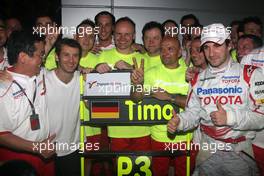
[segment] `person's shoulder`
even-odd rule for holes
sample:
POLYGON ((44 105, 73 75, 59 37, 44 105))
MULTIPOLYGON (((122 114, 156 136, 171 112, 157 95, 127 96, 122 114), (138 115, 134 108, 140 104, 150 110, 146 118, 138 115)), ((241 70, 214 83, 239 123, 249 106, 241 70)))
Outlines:
POLYGON ((3 81, 5 82, 0 82, 0 102, 2 98, 4 98, 12 96, 13 92, 12 94, 12 86, 13 82, 11 81, 3 81))
POLYGON ((264 63, 264 47, 260 47, 262 48, 257 48, 253 50, 248 54, 243 57, 241 61, 241 64, 244 65, 250 65, 254 63, 255 62, 257 62, 264 63))
POLYGON ((106 57, 111 57, 116 55, 116 48, 114 48, 107 50, 103 50, 97 57, 101 59, 106 59, 106 57))

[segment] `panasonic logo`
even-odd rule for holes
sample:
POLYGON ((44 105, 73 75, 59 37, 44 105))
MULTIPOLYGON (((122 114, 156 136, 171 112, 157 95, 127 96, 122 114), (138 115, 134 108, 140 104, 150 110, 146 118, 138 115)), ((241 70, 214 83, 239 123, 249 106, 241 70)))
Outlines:
POLYGON ((240 87, 234 86, 236 87, 217 88, 211 88, 205 89, 201 88, 197 88, 197 95, 203 95, 218 94, 229 94, 242 93, 242 88, 240 87))

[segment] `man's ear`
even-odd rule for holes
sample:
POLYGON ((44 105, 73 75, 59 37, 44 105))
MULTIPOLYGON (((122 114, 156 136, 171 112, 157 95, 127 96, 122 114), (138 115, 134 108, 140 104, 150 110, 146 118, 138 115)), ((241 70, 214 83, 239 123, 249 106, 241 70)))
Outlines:
POLYGON ((75 34, 73 34, 73 37, 76 41, 77 39, 77 35, 75 34))
POLYGON ((27 54, 24 52, 20 52, 18 56, 18 58, 17 62, 23 64, 25 64, 27 60, 28 56, 29 58, 28 54, 27 54))
POLYGON ((182 49, 180 48, 178 52, 178 57, 179 59, 182 55, 182 49))
POLYGON ((133 33, 133 40, 137 39, 136 38, 136 33, 133 33))
POLYGON ((55 56, 56 62, 60 61, 59 60, 59 57, 56 53, 55 56))

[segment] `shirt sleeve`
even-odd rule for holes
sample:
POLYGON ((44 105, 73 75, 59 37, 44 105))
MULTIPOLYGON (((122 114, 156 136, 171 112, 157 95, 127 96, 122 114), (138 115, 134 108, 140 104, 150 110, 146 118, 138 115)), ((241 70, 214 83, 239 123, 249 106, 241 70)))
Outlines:
POLYGON ((15 117, 15 105, 14 98, 13 98, 11 93, 9 92, 4 92, 9 90, 2 90, 4 89, 0 90, 1 94, 0 101, 0 110, 1 114, 0 119, 0 133, 8 132, 12 132, 15 128, 16 121, 14 117, 15 117))
POLYGON ((200 100, 193 90, 195 89, 190 85, 185 108, 185 111, 182 112, 178 114, 179 119, 180 117, 180 122, 178 126, 178 130, 188 131, 189 130, 193 129, 198 126, 200 119, 200 117, 207 116, 206 113, 206 111, 201 108, 200 100))

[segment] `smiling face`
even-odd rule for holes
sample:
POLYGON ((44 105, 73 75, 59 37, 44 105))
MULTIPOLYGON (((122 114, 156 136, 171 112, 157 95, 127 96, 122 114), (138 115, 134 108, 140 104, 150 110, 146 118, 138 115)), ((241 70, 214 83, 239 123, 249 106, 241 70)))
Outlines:
POLYGON ((65 45, 63 45, 59 54, 59 56, 56 56, 56 58, 58 62, 58 69, 66 73, 74 73, 78 66, 79 62, 79 55, 80 57, 79 49, 77 48, 72 47, 65 45))
POLYGON ((108 15, 100 15, 98 18, 99 34, 98 36, 100 40, 104 41, 111 40, 112 36, 113 26, 111 17, 108 15))
POLYGON ((250 53, 254 48, 253 40, 249 38, 242 38, 240 39, 239 39, 237 47, 237 51, 238 57, 237 55, 238 61, 239 62, 241 62, 243 56, 244 56, 250 53))
POLYGON ((19 64, 23 63, 23 71, 25 75, 31 76, 38 75, 40 71, 42 60, 43 57, 45 53, 45 46, 43 41, 38 41, 40 42, 35 42, 34 47, 35 45, 35 51, 34 51, 32 56, 30 56, 22 51, 19 55, 19 64))
POLYGON ((191 59, 193 63, 193 65, 200 68, 201 67, 205 64, 206 64, 206 62, 205 57, 203 52, 201 51, 200 46, 201 43, 199 39, 195 39, 197 40, 193 40, 191 43, 190 53, 191 55, 191 59))
POLYGON ((178 58, 179 58, 181 54, 180 50, 180 46, 179 41, 175 38, 166 36, 166 37, 163 38, 161 45, 161 60, 164 65, 168 68, 176 68, 178 65, 178 58))
POLYGON ((115 43, 117 50, 122 53, 128 53, 130 52, 133 41, 135 38, 135 30, 133 26, 130 22, 126 21, 122 21, 118 23, 117 23, 115 27, 114 35, 115 43))
POLYGON ((143 39, 144 43, 144 45, 147 51, 150 56, 154 56, 159 55, 160 51, 160 49, 162 38, 161 32, 158 28, 155 28, 145 31, 145 34, 143 39))
POLYGON ((213 42, 206 42, 203 46, 203 50, 207 60, 211 66, 216 68, 220 69, 226 66, 230 58, 229 51, 230 48, 224 43, 221 45, 218 44, 213 42))
POLYGON ((78 28, 83 30, 80 30, 80 33, 76 34, 76 39, 81 46, 83 52, 89 52, 93 47, 95 38, 94 31, 92 27, 88 25, 83 25, 78 28))
POLYGON ((250 23, 246 23, 244 27, 244 33, 246 34, 250 34, 255 35, 261 38, 262 36, 261 29, 260 25, 257 24, 253 22, 248 22, 250 23))

